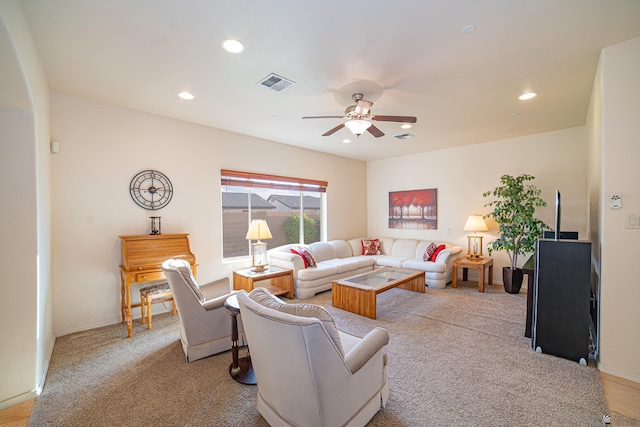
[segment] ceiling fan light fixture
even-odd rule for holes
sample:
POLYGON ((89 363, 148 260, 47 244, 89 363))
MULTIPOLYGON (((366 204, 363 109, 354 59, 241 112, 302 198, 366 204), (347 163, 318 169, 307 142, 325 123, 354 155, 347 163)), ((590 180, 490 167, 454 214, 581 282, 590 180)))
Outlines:
POLYGON ((370 110, 373 104, 372 102, 364 100, 359 100, 356 105, 355 107, 355 111, 358 115, 363 116, 367 116, 370 112, 370 110))
POLYGON ((350 120, 345 123, 345 125, 352 133, 358 137, 368 129, 372 124, 368 121, 360 119, 350 120))

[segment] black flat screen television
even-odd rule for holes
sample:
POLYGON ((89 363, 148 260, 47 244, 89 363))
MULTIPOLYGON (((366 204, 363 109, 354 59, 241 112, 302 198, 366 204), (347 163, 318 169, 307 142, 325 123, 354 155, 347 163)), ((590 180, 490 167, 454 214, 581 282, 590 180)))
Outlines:
POLYGON ((544 231, 543 234, 543 238, 548 239, 563 239, 578 240, 579 236, 578 232, 570 231, 562 231, 559 233, 559 237, 556 237, 556 232, 554 231, 544 231))
POLYGON ((543 238, 556 240, 560 239, 564 239, 579 240, 578 232, 570 231, 561 231, 561 196, 559 190, 556 190, 556 204, 555 227, 555 231, 543 231, 543 238))

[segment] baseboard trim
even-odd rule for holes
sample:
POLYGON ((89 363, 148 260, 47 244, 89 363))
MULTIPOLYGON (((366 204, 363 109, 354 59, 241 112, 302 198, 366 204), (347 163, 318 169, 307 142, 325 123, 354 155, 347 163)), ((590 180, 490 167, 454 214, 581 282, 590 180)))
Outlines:
POLYGON ((8 399, 0 402, 0 411, 8 408, 22 403, 29 400, 37 397, 38 395, 37 389, 35 389, 30 391, 8 399))

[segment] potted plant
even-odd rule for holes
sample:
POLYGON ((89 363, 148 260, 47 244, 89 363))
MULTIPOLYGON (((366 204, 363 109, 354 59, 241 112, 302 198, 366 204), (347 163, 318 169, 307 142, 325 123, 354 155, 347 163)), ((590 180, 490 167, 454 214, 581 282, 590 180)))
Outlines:
POLYGON ((489 256, 494 251, 502 250, 506 251, 510 261, 510 266, 503 268, 503 281, 506 293, 519 294, 523 278, 523 272, 517 265, 518 256, 534 252, 536 240, 542 236, 544 230, 549 228, 544 222, 534 217, 536 207, 546 207, 546 202, 540 198, 541 190, 529 182, 536 178, 530 175, 524 174, 519 176, 501 175, 501 181, 502 185, 484 193, 482 197, 492 197, 496 199, 484 205, 494 209, 484 217, 492 217, 499 226, 499 233, 498 238, 487 245, 489 256))

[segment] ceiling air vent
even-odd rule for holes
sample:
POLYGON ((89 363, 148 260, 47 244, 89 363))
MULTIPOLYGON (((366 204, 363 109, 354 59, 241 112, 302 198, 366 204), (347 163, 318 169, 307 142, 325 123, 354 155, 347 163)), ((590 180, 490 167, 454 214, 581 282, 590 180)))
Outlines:
POLYGON ((412 134, 408 133, 404 133, 404 134, 395 135, 395 138, 401 139, 401 140, 414 138, 415 136, 412 134))
POLYGON ((279 92, 293 85, 295 82, 273 73, 257 83, 261 85, 275 91, 279 92))

